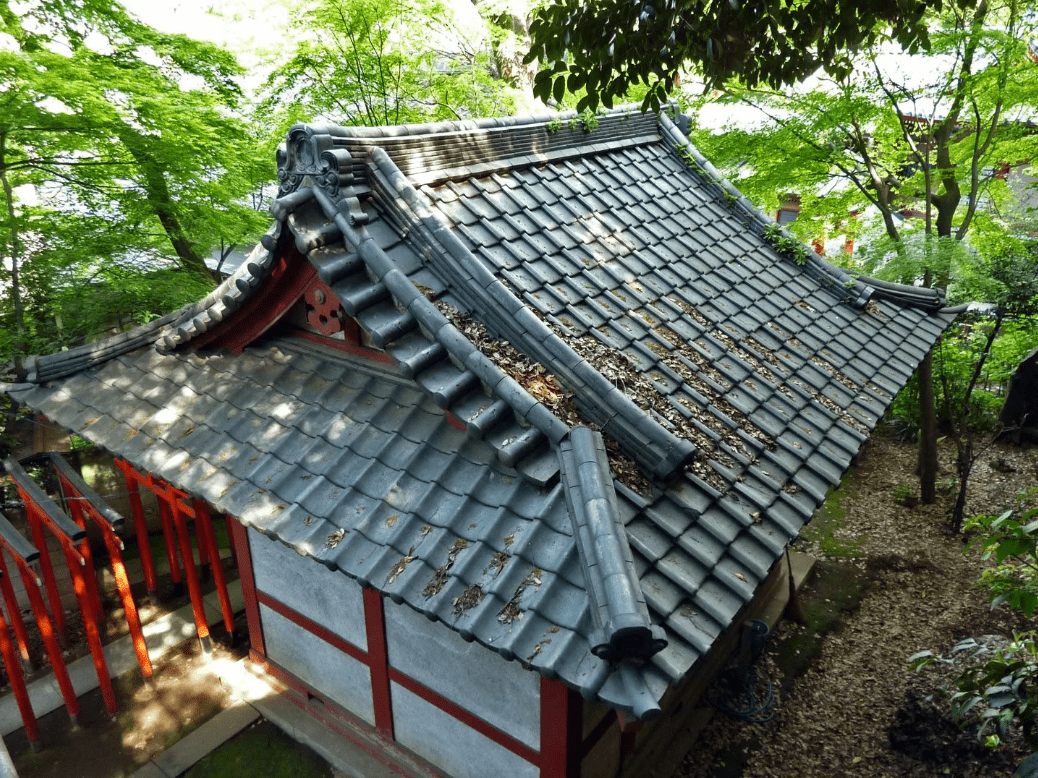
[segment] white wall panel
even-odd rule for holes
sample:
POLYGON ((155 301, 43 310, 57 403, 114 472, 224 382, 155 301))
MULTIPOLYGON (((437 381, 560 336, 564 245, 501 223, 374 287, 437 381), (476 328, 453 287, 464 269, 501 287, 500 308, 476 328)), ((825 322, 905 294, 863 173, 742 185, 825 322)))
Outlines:
POLYGON ((397 684, 391 683, 391 692, 395 735, 398 742, 423 757, 455 778, 486 778, 491 775, 500 778, 539 778, 539 768, 460 722, 397 684))
POLYGON ((509 661, 477 642, 466 642, 458 633, 404 605, 398 605, 386 598, 385 615, 389 665, 534 749, 539 750, 540 720, 540 676, 535 672, 524 670, 517 662, 509 661))
POLYGON ((375 724, 369 667, 322 640, 270 608, 261 604, 260 609, 267 657, 297 677, 324 697, 342 706, 370 724, 375 724))
POLYGON ((311 558, 301 556, 282 543, 249 529, 248 536, 257 589, 267 594, 359 648, 367 649, 362 588, 355 580, 340 572, 331 570, 311 558))

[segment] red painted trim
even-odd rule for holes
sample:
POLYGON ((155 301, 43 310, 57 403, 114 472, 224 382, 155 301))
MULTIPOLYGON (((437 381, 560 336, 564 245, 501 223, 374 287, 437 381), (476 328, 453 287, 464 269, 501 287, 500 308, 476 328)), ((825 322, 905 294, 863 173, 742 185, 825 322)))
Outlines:
POLYGON ((228 514, 227 523, 232 544, 235 550, 245 609, 251 648, 254 661, 264 661, 266 653, 260 615, 257 600, 255 580, 246 527, 228 514), (257 654, 261 659, 254 659, 257 654))
POLYGON ((368 651, 363 651, 263 591, 256 592, 258 602, 269 607, 294 623, 350 656, 371 667, 373 700, 375 704, 376 725, 383 734, 388 730, 385 717, 389 716, 388 728, 392 728, 392 711, 388 681, 394 682, 494 742, 531 763, 537 764, 540 759, 538 753, 525 744, 489 724, 468 711, 394 668, 389 667, 385 646, 385 627, 380 594, 372 590, 364 589, 365 617, 368 640, 368 651), (371 597, 379 598, 378 607, 368 606, 371 597), (372 610, 377 610, 376 623, 372 624, 372 610), (379 693, 386 696, 379 701, 379 693), (380 684, 386 691, 379 691, 380 684), (381 649, 382 657, 376 656, 381 649))
POLYGON ((203 641, 209 638, 209 628, 207 620, 191 543, 191 539, 186 524, 186 518, 177 500, 169 500, 169 505, 178 538, 194 616, 198 637, 203 641))
MULTIPOLYGON (((394 668, 389 667, 390 680, 499 745, 535 765, 541 761, 541 755, 530 747, 486 722, 470 712, 394 668)), ((542 719, 542 738, 544 737, 542 719)))
POLYGON ((363 597, 368 653, 376 728, 389 740, 395 739, 390 688, 389 668, 382 594, 372 589, 363 588, 363 597))
POLYGON ((583 749, 582 731, 583 727, 583 701, 579 694, 558 681, 541 678, 541 708, 540 712, 541 728, 541 750, 539 762, 541 778, 580 778, 583 749))
POLYGON ((344 653, 363 663, 368 665, 368 653, 358 647, 353 645, 324 627, 277 600, 265 592, 257 590, 256 595, 259 603, 265 605, 294 623, 328 643, 344 653))
POLYGON ((583 739, 581 747, 582 757, 588 755, 618 720, 616 711, 610 710, 588 735, 583 739))
POLYGON ((307 258, 296 249, 287 229, 280 239, 273 269, 257 290, 235 313, 192 341, 194 347, 227 348, 235 353, 239 353, 276 323, 293 304, 300 299, 317 278, 317 271, 307 258))
POLYGON ((294 330, 291 335, 305 340, 332 348, 351 355, 358 356, 385 364, 394 364, 393 359, 383 352, 370 349, 348 341, 329 338, 321 335, 303 330, 294 330))

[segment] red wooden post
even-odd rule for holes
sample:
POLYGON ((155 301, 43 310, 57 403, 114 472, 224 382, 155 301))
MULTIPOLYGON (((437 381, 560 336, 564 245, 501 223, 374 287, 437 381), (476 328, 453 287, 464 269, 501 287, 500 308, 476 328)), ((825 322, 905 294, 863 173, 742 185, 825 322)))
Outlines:
POLYGON ((82 570, 86 565, 80 565, 75 553, 74 545, 70 540, 63 544, 76 595, 81 611, 85 631, 106 709, 110 715, 114 715, 117 709, 115 697, 104 654, 104 650, 96 620, 93 613, 90 595, 82 570))
POLYGON ((110 530, 103 528, 103 536, 108 549, 116 584, 124 609, 130 634, 142 673, 145 678, 151 677, 153 670, 143 633, 139 615, 132 595, 128 578, 120 549, 121 543, 110 530))
POLYGON ((229 636, 234 634, 234 617, 218 547, 208 506, 205 502, 195 499, 193 503, 199 535, 199 546, 203 545, 202 540, 204 536, 205 545, 208 549, 208 556, 221 607, 225 627, 229 636))
POLYGON ((174 520, 171 516, 170 504, 156 491, 155 496, 158 498, 159 510, 162 524, 167 556, 171 578, 174 584, 181 584, 181 576, 179 564, 177 558, 177 532, 174 526, 174 520))
POLYGON ((228 514, 227 521, 233 548, 235 549, 245 607, 248 632, 253 653, 261 657, 265 657, 265 646, 256 591, 256 586, 246 527, 228 514))
POLYGON ((43 579, 51 606, 52 614, 58 638, 63 648, 66 644, 64 612, 54 573, 45 535, 42 526, 42 522, 37 513, 38 509, 25 493, 19 490, 23 500, 33 538, 34 543, 40 555, 40 566, 43 579))
MULTIPOLYGON (((84 537, 76 548, 85 561, 85 575, 87 583, 87 593, 89 597, 91 606, 94 610, 94 616, 100 626, 105 623, 105 615, 100 596, 96 571, 88 538, 84 537)), ((59 475, 59 480, 63 485, 67 503, 73 519, 80 528, 86 531, 85 511, 80 501, 82 497, 59 475)))
POLYGON ((11 620, 22 661, 25 667, 30 670, 32 669, 31 659, 28 649, 28 635, 17 599, 11 583, 7 567, 5 563, 2 551, 0 551, 0 589, 11 620))
POLYGON ((68 712, 73 723, 77 725, 80 708, 65 665, 60 647, 56 638, 41 594, 38 587, 34 571, 26 564, 16 559, 25 588, 43 641, 68 712))
POLYGON ((198 636, 207 651, 209 648, 209 629, 204 610, 204 606, 194 561, 194 556, 184 514, 181 511, 176 497, 171 489, 164 495, 160 495, 160 504, 165 504, 172 516, 178 538, 189 590, 198 636))
MULTIPOLYGON (((0 651, 24 726, 26 736, 33 750, 39 750, 39 734, 37 722, 32 706, 19 661, 10 638, 7 625, 0 608, 0 651)), ((4 575, 5 581, 8 576, 4 575)))
POLYGON ((541 678, 540 739, 540 778, 580 778, 583 749, 583 701, 579 694, 558 681, 541 678))
POLYGON ((366 632, 368 661, 370 671, 376 727, 381 734, 391 741, 395 738, 392 710, 388 656, 382 594, 365 586, 363 590, 363 598, 366 632))
POLYGON ((157 589, 157 580, 150 545, 147 527, 135 471, 127 461, 116 458, 115 463, 124 474, 136 533, 147 591, 154 594, 157 589))

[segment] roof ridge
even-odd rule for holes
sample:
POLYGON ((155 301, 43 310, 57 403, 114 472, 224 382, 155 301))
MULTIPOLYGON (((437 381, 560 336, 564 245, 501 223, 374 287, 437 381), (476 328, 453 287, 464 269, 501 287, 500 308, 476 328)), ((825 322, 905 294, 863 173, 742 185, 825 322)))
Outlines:
POLYGON ((628 107, 594 115, 570 112, 532 117, 437 123, 410 127, 362 128, 299 124, 290 130, 289 145, 279 163, 290 163, 292 139, 302 136, 326 138, 321 149, 349 150, 354 159, 352 173, 363 176, 362 161, 373 148, 382 148, 410 180, 422 184, 444 183, 449 180, 485 175, 510 169, 573 159, 589 153, 600 153, 659 141, 659 132, 655 116, 628 107))
POLYGON ((645 469, 661 481, 673 477, 695 454, 695 445, 673 434, 632 401, 566 343, 540 319, 462 244, 383 150, 376 148, 371 151, 372 185, 386 189, 389 196, 383 201, 395 210, 395 217, 409 219, 411 227, 434 252, 429 257, 434 267, 458 283, 455 292, 473 310, 477 311, 493 332, 506 339, 546 367, 574 394, 579 407, 645 469))
POLYGON ((25 361, 26 376, 25 381, 31 384, 38 384, 64 377, 107 361, 120 355, 153 343, 160 337, 165 327, 176 319, 186 309, 180 309, 132 329, 107 338, 55 353, 28 357, 25 361))
MULTIPOLYGON (((545 487, 559 475, 557 458, 551 449, 568 431, 568 426, 481 352, 467 339, 394 263, 363 226, 370 216, 359 209, 352 188, 329 187, 331 193, 319 184, 287 195, 295 205, 312 197, 342 234, 344 243, 356 248, 325 263, 314 262, 319 277, 335 292, 346 311, 394 361, 407 377, 413 379, 442 409, 454 411, 472 437, 485 438, 505 465, 515 468, 526 479, 545 487), (364 315, 390 296, 397 310, 393 318, 375 323, 364 315), (478 387, 482 386, 498 403, 489 402, 478 387), (421 344, 414 343, 414 329, 420 331, 421 344), (482 401, 470 402, 477 389, 482 401), (501 429, 511 415, 513 419, 501 429)), ((284 213, 280 198, 273 208, 276 213, 284 213)), ((349 164, 339 148, 339 164, 349 164)))
POLYGON ((834 265, 818 255, 813 248, 803 244, 799 239, 760 210, 720 173, 714 165, 702 155, 663 110, 660 114, 660 124, 663 135, 673 147, 691 160, 702 177, 719 188, 723 196, 746 215, 757 228, 758 235, 764 239, 765 231, 778 230, 781 237, 802 245, 805 250, 804 270, 825 283, 838 284, 844 291, 846 302, 859 309, 863 309, 876 290, 845 270, 834 265))

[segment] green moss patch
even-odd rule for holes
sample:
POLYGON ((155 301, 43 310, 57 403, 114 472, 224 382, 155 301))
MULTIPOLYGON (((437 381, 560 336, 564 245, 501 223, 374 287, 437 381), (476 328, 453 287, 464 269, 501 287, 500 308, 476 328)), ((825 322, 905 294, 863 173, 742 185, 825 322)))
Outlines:
POLYGON ((271 723, 262 720, 211 753, 185 774, 185 778, 250 778, 254 776, 265 778, 331 778, 333 774, 329 764, 309 748, 289 737, 271 723))

